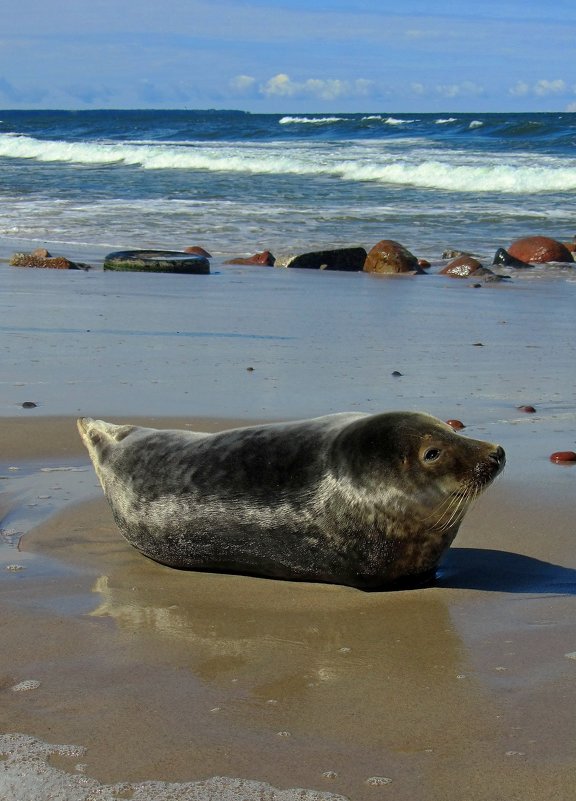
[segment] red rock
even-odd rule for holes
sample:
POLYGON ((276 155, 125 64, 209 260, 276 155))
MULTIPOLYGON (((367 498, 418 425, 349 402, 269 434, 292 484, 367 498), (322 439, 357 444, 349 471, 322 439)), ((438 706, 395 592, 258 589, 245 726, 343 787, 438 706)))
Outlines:
POLYGON ((450 419, 445 422, 455 430, 460 430, 465 428, 465 426, 460 420, 454 419, 450 419))
POLYGON ((270 251, 265 251, 263 252, 254 254, 254 255, 246 258, 238 257, 224 262, 225 264, 248 265, 252 264, 268 266, 274 266, 275 259, 270 251))
POLYGON ((550 238, 541 236, 533 236, 520 239, 515 241, 507 248, 507 252, 515 258, 528 263, 569 262, 574 262, 571 252, 560 242, 550 238))
POLYGON ((420 274, 425 274, 424 270, 419 266, 417 258, 401 244, 393 240, 382 240, 370 250, 365 261, 363 269, 365 272, 385 274, 413 273, 420 274))
POLYGON ((211 254, 209 253, 203 248, 199 246, 191 246, 186 248, 185 248, 184 252, 194 255, 198 255, 207 258, 212 258, 211 254))
POLYGON ((535 407, 531 405, 523 405, 518 407, 518 410, 527 413, 535 413, 536 411, 535 407))
POLYGON ((572 462, 576 462, 576 453, 572 451, 562 451, 551 454, 550 460, 556 463, 572 462))

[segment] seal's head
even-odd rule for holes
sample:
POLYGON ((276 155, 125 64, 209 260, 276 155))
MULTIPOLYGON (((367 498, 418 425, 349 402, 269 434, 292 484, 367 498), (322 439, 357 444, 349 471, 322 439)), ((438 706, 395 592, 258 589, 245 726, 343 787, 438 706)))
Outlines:
POLYGON ((343 462, 357 486, 361 485, 376 495, 384 493, 388 510, 395 505, 398 512, 406 514, 404 520, 424 525, 428 530, 446 530, 460 523, 469 506, 503 469, 506 456, 502 447, 492 443, 468 438, 456 433, 451 427, 438 419, 422 413, 393 412, 359 419, 344 429, 335 444, 339 452, 338 459, 343 462))

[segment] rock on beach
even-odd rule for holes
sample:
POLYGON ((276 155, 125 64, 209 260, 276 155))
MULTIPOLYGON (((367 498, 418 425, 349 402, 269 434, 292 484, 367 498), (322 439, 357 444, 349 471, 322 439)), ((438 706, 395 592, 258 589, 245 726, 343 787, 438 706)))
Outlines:
POLYGON ((363 269, 366 272, 384 274, 399 274, 403 273, 426 274, 424 270, 419 266, 417 258, 406 248, 401 244, 393 240, 381 240, 371 249, 366 258, 363 269))
POLYGON ((508 254, 516 259, 526 263, 539 263, 560 262, 569 263, 574 261, 572 254, 561 242, 547 237, 539 236, 534 236, 519 239, 513 242, 507 249, 508 254))

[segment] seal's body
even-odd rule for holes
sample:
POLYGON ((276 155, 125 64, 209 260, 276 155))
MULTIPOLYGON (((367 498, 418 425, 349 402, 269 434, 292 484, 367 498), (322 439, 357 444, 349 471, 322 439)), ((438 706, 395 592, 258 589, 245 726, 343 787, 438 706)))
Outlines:
POLYGON ((153 560, 179 568, 228 571, 282 578, 342 583, 367 589, 385 586, 407 577, 429 577, 452 540, 471 501, 491 482, 504 466, 504 451, 499 446, 462 437, 441 421, 422 413, 394 412, 375 415, 344 413, 296 422, 240 428, 213 434, 175 430, 158 430, 83 418, 77 423, 119 528, 129 542, 153 560))

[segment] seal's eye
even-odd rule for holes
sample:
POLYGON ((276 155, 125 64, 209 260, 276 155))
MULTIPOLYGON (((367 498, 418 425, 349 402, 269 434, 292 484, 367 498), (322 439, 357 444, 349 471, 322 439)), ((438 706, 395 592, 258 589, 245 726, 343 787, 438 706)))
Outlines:
POLYGON ((425 451, 423 458, 425 462, 431 463, 432 462, 437 461, 441 454, 440 449, 436 448, 430 448, 425 451))

